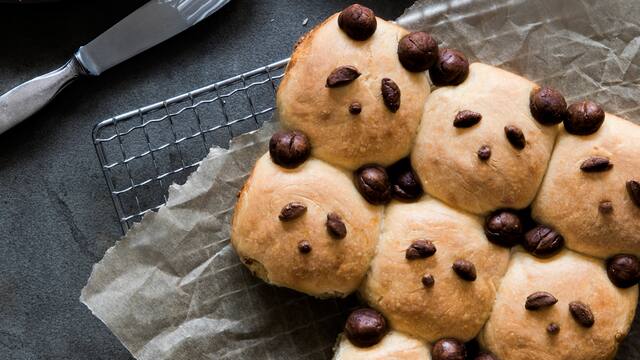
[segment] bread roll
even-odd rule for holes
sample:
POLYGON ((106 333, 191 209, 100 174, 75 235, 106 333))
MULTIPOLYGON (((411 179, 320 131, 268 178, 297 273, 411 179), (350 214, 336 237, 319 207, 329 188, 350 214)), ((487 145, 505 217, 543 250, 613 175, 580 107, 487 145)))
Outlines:
POLYGON ((231 242, 244 264, 266 282, 286 287, 318 297, 346 296, 357 288, 366 273, 377 242, 382 212, 382 208, 368 204, 356 190, 348 174, 317 159, 311 159, 294 169, 286 169, 273 163, 267 153, 258 160, 239 197, 232 223, 231 242))
POLYGON ((502 359, 517 360, 539 359, 544 360, 589 360, 612 359, 619 344, 628 332, 636 307, 638 292, 638 286, 626 289, 617 288, 608 279, 602 261, 580 255, 565 249, 561 254, 548 259, 539 259, 519 251, 515 253, 500 286, 492 313, 480 336, 480 343, 502 359), (527 310, 524 303, 532 293, 543 291, 551 294, 558 302, 532 310, 527 310), (591 311, 594 322, 590 328, 575 319, 569 308, 569 304, 578 301, 582 303, 591 311))
POLYGON ((428 345, 424 342, 396 331, 390 331, 379 343, 373 346, 364 348, 354 346, 343 334, 339 335, 337 347, 335 351, 334 360, 431 360, 431 357, 428 345))
POLYGON ((400 63, 397 52, 398 40, 409 32, 394 24, 377 17, 377 28, 371 37, 362 41, 352 39, 338 27, 338 13, 328 19, 305 36, 297 45, 277 93, 277 112, 280 122, 286 127, 302 131, 310 138, 313 147, 312 155, 331 164, 354 170, 363 165, 373 163, 388 166, 409 154, 421 118, 425 100, 429 91, 429 86, 425 73, 408 72, 400 63), (352 66, 360 73, 359 77, 339 87, 327 87, 327 79, 333 71, 342 66, 352 66), (400 90, 399 108, 395 112, 386 105, 382 89, 383 79, 391 79, 400 90))
POLYGON ((509 250, 490 243, 485 237, 481 218, 457 211, 432 198, 424 197, 419 202, 407 204, 395 202, 387 207, 381 238, 369 272, 361 290, 363 297, 370 305, 383 313, 392 328, 430 342, 443 338, 455 338, 465 342, 476 336, 489 316, 500 280, 506 270, 509 257, 509 250), (465 272, 455 272, 454 263, 461 260, 468 261, 475 267, 475 280, 465 272), (430 248, 419 241, 430 243, 436 249, 430 248))
POLYGON ((563 235, 567 248, 602 259, 618 253, 629 253, 640 257, 640 206, 635 204, 627 187, 627 182, 634 180, 640 182, 640 126, 607 113, 602 127, 594 134, 587 136, 572 135, 563 130, 560 134, 545 177, 537 197, 532 206, 532 215, 537 221, 552 226, 563 235), (599 171, 585 171, 581 169, 587 161, 595 162, 594 157, 608 160, 609 164, 599 171))
POLYGON ((498 208, 526 208, 534 198, 544 175, 553 148, 558 126, 554 125, 543 125, 533 119, 529 105, 530 94, 535 84, 519 76, 494 67, 474 62, 470 67, 469 77, 461 85, 438 88, 428 98, 411 160, 413 166, 421 180, 426 192, 454 207, 478 214, 486 214, 498 208), (505 130, 506 126, 521 130, 524 137, 524 148, 520 149, 510 142, 505 130), (482 116, 479 121, 472 119, 478 115, 482 116), (462 113, 467 110, 476 114, 462 113))

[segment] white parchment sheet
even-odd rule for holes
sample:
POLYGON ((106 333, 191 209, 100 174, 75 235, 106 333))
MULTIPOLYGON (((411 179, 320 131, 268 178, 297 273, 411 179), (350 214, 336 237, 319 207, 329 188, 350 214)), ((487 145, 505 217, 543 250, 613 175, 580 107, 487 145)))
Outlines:
MULTIPOLYGON (((184 185, 175 185, 169 190, 168 203, 156 213, 150 213, 113 247, 95 267, 80 299, 107 325, 136 358, 147 360, 180 359, 325 359, 331 357, 334 340, 343 325, 344 313, 356 304, 355 299, 321 301, 284 289, 269 286, 254 278, 239 262, 229 243, 230 221, 236 196, 257 158, 266 152, 268 140, 278 124, 272 121, 256 132, 235 138, 229 151, 215 147, 184 185)), ((447 2, 429 0, 417 2, 397 21, 408 28, 430 31, 443 46, 459 48, 474 60, 496 65, 523 75, 539 83, 551 85, 563 91, 569 101, 587 97, 601 103, 607 111, 631 119, 640 120, 640 55, 640 1, 632 0, 506 0, 456 0, 447 2)), ((618 359, 640 359, 640 325, 637 320, 630 335, 621 348, 618 359)))

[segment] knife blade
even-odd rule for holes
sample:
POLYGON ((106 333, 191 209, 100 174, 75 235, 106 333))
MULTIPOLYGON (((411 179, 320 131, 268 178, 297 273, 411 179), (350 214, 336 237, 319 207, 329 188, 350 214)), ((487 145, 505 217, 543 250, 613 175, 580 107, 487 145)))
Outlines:
POLYGON ((226 5, 231 0, 151 0, 86 45, 80 47, 71 59, 62 67, 49 73, 33 79, 14 88, 0 97, 0 134, 32 115, 46 105, 65 87, 74 80, 85 75, 96 76, 116 65, 168 39, 194 25, 226 5))
POLYGON ((79 49, 76 56, 79 61, 91 75, 99 75, 104 71, 164 41, 194 25, 226 4, 230 0, 153 0, 135 11, 92 41, 79 49))

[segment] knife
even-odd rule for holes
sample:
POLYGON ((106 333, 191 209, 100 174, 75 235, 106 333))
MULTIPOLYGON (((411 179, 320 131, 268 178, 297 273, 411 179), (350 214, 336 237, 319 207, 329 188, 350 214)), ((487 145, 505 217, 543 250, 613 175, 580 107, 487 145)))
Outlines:
POLYGON ((215 12, 231 0, 151 0, 89 43, 80 47, 66 64, 58 69, 17 86, 0 97, 0 134, 34 114, 48 103, 65 87, 75 79, 85 76, 97 76, 112 67, 164 41, 194 25, 215 12))

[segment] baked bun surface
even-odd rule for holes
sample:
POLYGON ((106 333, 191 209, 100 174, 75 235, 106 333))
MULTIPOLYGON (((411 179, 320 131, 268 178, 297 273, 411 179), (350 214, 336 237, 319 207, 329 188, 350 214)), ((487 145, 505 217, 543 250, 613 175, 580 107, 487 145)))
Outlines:
POLYGON ((501 277, 506 270, 509 258, 509 250, 490 243, 483 233, 482 218, 457 211, 434 199, 425 197, 418 202, 409 204, 394 202, 386 208, 385 218, 381 238, 369 272, 361 290, 363 297, 370 305, 383 313, 392 328, 430 342, 443 338, 455 338, 465 342, 476 336, 489 316, 501 277), (452 268, 457 259, 471 262, 475 268, 475 282, 463 278, 452 268), (436 251, 425 252, 427 257, 412 256, 408 250, 418 240, 429 240, 436 251), (431 275, 433 281, 422 279, 431 275))
POLYGON ((565 249, 561 254, 549 259, 539 259, 519 251, 515 252, 500 286, 492 313, 480 336, 480 342, 501 359, 520 360, 538 359, 543 360, 562 359, 583 360, 610 359, 614 357, 618 343, 622 341, 629 329, 637 303, 638 287, 623 289, 615 287, 608 279, 602 261, 580 255, 565 249), (533 292, 546 291, 557 299, 557 303, 534 310, 525 310, 525 301, 533 292), (591 327, 582 326, 572 315, 569 309, 569 303, 579 301, 589 307, 594 321, 591 327), (558 326, 551 334, 547 329, 552 323, 558 326))
POLYGON ((631 180, 640 181, 640 127, 632 123, 607 113, 602 127, 594 134, 587 136, 577 136, 561 131, 542 186, 532 206, 532 216, 538 221, 552 226, 564 236, 566 246, 570 249, 596 257, 603 258, 620 253, 640 254, 640 207, 634 203, 626 185, 631 180), (602 171, 588 172, 581 170, 582 163, 593 157, 607 158, 611 165, 602 171))
POLYGON ((343 334, 339 335, 338 343, 333 360, 431 360, 431 357, 428 345, 424 342, 396 331, 389 331, 382 339, 379 343, 373 346, 364 348, 354 346, 343 334))
POLYGON ((477 214, 484 214, 499 208, 526 208, 534 198, 545 173, 558 129, 557 125, 545 126, 534 120, 531 114, 529 103, 530 94, 536 85, 528 80, 498 68, 474 62, 470 67, 469 76, 461 85, 437 88, 427 99, 423 117, 411 158, 412 165, 420 178, 427 193, 455 207, 477 214), (520 149, 509 140, 505 129, 509 125, 521 131, 524 136, 524 148, 520 149), (470 114, 455 127, 453 123, 464 109, 481 115, 481 119, 475 124, 470 114))
POLYGON ((274 164, 268 153, 259 159, 238 200, 233 219, 231 241, 241 260, 258 276, 267 282, 286 287, 318 297, 345 296, 356 290, 366 273, 377 242, 382 212, 382 208, 368 204, 356 190, 349 176, 345 172, 316 159, 310 159, 295 169, 286 169, 274 164), (286 220, 280 220, 284 213, 286 220))
POLYGON ((302 131, 310 138, 313 147, 312 155, 331 164, 353 170, 365 164, 374 163, 387 166, 408 155, 421 118, 425 99, 429 92, 429 86, 425 73, 413 73, 406 70, 399 61, 397 53, 398 40, 409 32, 394 24, 377 17, 377 28, 371 37, 363 41, 353 40, 339 28, 336 14, 314 29, 301 40, 295 49, 277 93, 277 109, 280 122, 286 127, 302 131), (333 71, 342 66, 354 66, 361 75, 349 83, 339 87, 326 87, 326 80, 333 71), (385 104, 380 87, 384 78, 391 79, 400 90, 400 105, 396 112, 392 112, 385 104), (357 115, 350 112, 350 105, 359 103, 360 111, 357 115))

